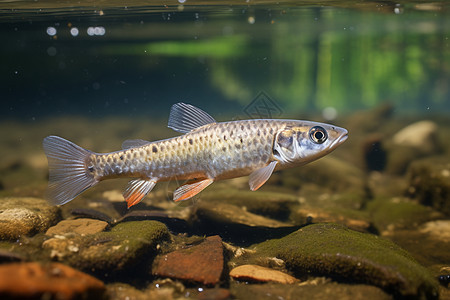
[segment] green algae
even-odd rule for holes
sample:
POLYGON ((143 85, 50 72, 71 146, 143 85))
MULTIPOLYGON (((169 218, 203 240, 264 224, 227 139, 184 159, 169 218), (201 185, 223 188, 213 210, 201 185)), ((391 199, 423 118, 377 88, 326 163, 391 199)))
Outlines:
POLYGON ((442 212, 448 216, 450 216, 450 201, 448 201, 450 194, 450 165, 448 156, 427 158, 412 163, 408 169, 409 187, 407 192, 409 196, 418 200, 422 204, 433 207, 433 208, 442 212))
POLYGON ((404 199, 398 198, 388 199, 390 198, 378 198, 369 202, 366 208, 370 215, 374 226, 380 231, 382 231, 393 227, 398 228, 402 228, 415 227, 419 224, 442 217, 441 214, 428 207, 404 199))
POLYGON ((124 222, 117 225, 108 232, 102 232, 95 234, 85 236, 77 235, 60 240, 54 238, 52 242, 46 241, 49 247, 57 251, 63 249, 59 256, 62 261, 79 269, 91 272, 98 273, 109 271, 120 271, 130 268, 138 263, 139 260, 154 256, 158 243, 169 238, 169 231, 165 225, 156 221, 134 221, 132 222, 124 222))
POLYGON ((309 225, 280 239, 270 240, 256 246, 256 250, 264 255, 274 256, 285 261, 286 267, 298 276, 313 275, 330 277, 342 281, 365 283, 377 286, 397 296, 424 298, 436 298, 438 294, 437 283, 427 270, 416 262, 409 253, 390 241, 371 234, 366 234, 350 230, 341 225, 329 223, 309 225))

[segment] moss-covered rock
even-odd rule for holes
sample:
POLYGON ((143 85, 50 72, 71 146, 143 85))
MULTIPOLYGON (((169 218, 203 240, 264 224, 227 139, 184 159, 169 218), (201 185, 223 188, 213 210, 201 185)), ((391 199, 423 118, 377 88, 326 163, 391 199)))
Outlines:
POLYGON ((366 209, 375 227, 381 232, 388 230, 391 231, 395 229, 410 228, 414 228, 425 222, 442 218, 442 214, 428 207, 409 201, 405 198, 378 198, 369 202, 366 209))
POLYGON ((421 203, 425 205, 431 206, 437 210, 442 212, 448 216, 450 216, 450 201, 448 201, 450 197, 450 165, 448 157, 434 157, 413 162, 408 170, 409 186, 407 190, 407 194, 421 203))
POLYGON ((52 256, 66 263, 79 269, 95 273, 113 271, 120 271, 129 268, 133 266, 144 257, 152 257, 158 243, 168 238, 169 234, 167 227, 162 223, 155 221, 135 221, 133 222, 123 222, 113 227, 111 231, 82 236, 78 235, 59 236, 48 240, 44 242, 43 246, 52 250, 52 256))
POLYGON ((32 235, 46 230, 60 219, 60 213, 59 208, 49 205, 46 200, 38 198, 26 197, 12 197, 0 199, 0 239, 10 240, 14 240, 26 235, 32 235))
POLYGON ((339 280, 371 284, 380 287, 397 296, 424 298, 438 298, 438 288, 436 280, 404 250, 393 243, 377 236, 357 232, 348 229, 341 225, 333 224, 313 224, 305 227, 283 238, 262 243, 255 248, 261 253, 279 258, 285 261, 286 267, 299 276, 310 274, 329 277, 339 280))

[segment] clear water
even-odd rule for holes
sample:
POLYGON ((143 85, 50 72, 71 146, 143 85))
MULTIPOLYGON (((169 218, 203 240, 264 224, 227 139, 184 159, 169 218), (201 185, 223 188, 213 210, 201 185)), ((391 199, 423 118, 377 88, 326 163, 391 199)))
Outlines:
POLYGON ((0 3, 0 22, 2 69, 2 117, 38 120, 44 116, 67 115, 100 116, 157 116, 168 110, 172 103, 182 101, 200 105, 212 113, 240 111, 263 91, 280 106, 285 114, 318 113, 329 106, 339 113, 371 108, 383 102, 391 102, 398 113, 416 112, 420 114, 437 113, 450 110, 449 72, 450 52, 448 7, 445 2, 428 4, 409 2, 396 4, 376 3, 323 2, 320 6, 304 2, 265 4, 233 1, 212 5, 191 2, 179 3, 174 1, 171 5, 145 6, 140 2, 97 4, 82 3, 78 6, 63 4, 31 5, 17 1, 0 3))

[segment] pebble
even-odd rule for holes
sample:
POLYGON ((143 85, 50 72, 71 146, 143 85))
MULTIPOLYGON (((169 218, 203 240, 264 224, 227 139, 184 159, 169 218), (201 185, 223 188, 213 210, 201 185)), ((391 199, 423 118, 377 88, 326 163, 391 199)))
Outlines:
POLYGON ((159 277, 166 277, 192 282, 200 283, 206 285, 215 285, 219 282, 224 266, 224 262, 223 247, 221 238, 217 235, 208 237, 200 244, 184 249, 178 250, 156 257, 152 269, 152 274, 159 277))
POLYGON ((38 198, 26 197, 13 197, 0 199, 0 239, 10 240, 14 240, 26 235, 32 235, 46 230, 60 219, 60 215, 59 208, 49 205, 46 200, 38 198))
POLYGON ((68 220, 63 220, 54 226, 51 227, 47 230, 46 235, 62 235, 70 233, 74 233, 82 235, 93 234, 104 231, 108 227, 108 223, 103 221, 91 219, 83 218, 78 219, 68 220))
POLYGON ((268 268, 256 265, 241 265, 231 270, 229 274, 232 278, 241 281, 266 282, 274 282, 286 284, 292 284, 298 282, 296 278, 292 276, 282 272, 268 268))
POLYGON ((428 222, 422 225, 419 229, 420 232, 429 234, 432 237, 443 242, 450 242, 450 220, 438 220, 434 221, 428 222))
POLYGON ((394 144, 398 145, 407 146, 414 148, 418 150, 424 154, 431 154, 436 152, 439 148, 437 141, 437 135, 438 125, 431 121, 426 120, 424 121, 420 121, 407 126, 395 134, 392 139, 394 144))
POLYGON ((60 300, 81 299, 90 299, 101 298, 105 288, 103 282, 87 274, 81 272, 59 263, 55 263, 43 264, 32 262, 30 263, 13 263, 0 266, 0 297, 3 299, 56 299, 60 300))

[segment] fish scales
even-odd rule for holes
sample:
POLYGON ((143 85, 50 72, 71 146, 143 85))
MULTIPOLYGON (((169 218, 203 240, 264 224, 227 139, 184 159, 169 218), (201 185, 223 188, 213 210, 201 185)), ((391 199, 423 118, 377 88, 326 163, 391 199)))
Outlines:
POLYGON ((278 122, 274 120, 244 120, 238 121, 226 122, 206 125, 193 132, 178 137, 151 143, 140 147, 104 154, 92 154, 90 159, 94 168, 95 177, 100 180, 122 176, 156 178, 161 181, 168 180, 175 178, 182 179, 188 179, 193 176, 223 179, 234 177, 265 166, 272 155, 272 146, 276 130, 286 125, 286 122, 278 122))
POLYGON ((50 135, 44 139, 43 146, 49 162, 49 178, 48 199, 54 204, 65 204, 84 191, 103 180, 120 177, 136 178, 130 181, 123 194, 129 208, 138 203, 153 189, 157 182, 178 179, 188 181, 174 191, 174 201, 186 200, 196 195, 215 181, 249 175, 249 188, 254 191, 261 187, 270 177, 274 171, 305 164, 328 154, 347 139, 347 130, 333 125, 308 121, 294 120, 275 120, 271 119, 234 121, 218 123, 207 113, 189 104, 177 103, 171 109, 168 126, 184 135, 159 141, 151 142, 140 140, 124 141, 123 150, 107 153, 94 153, 60 137, 50 135))

